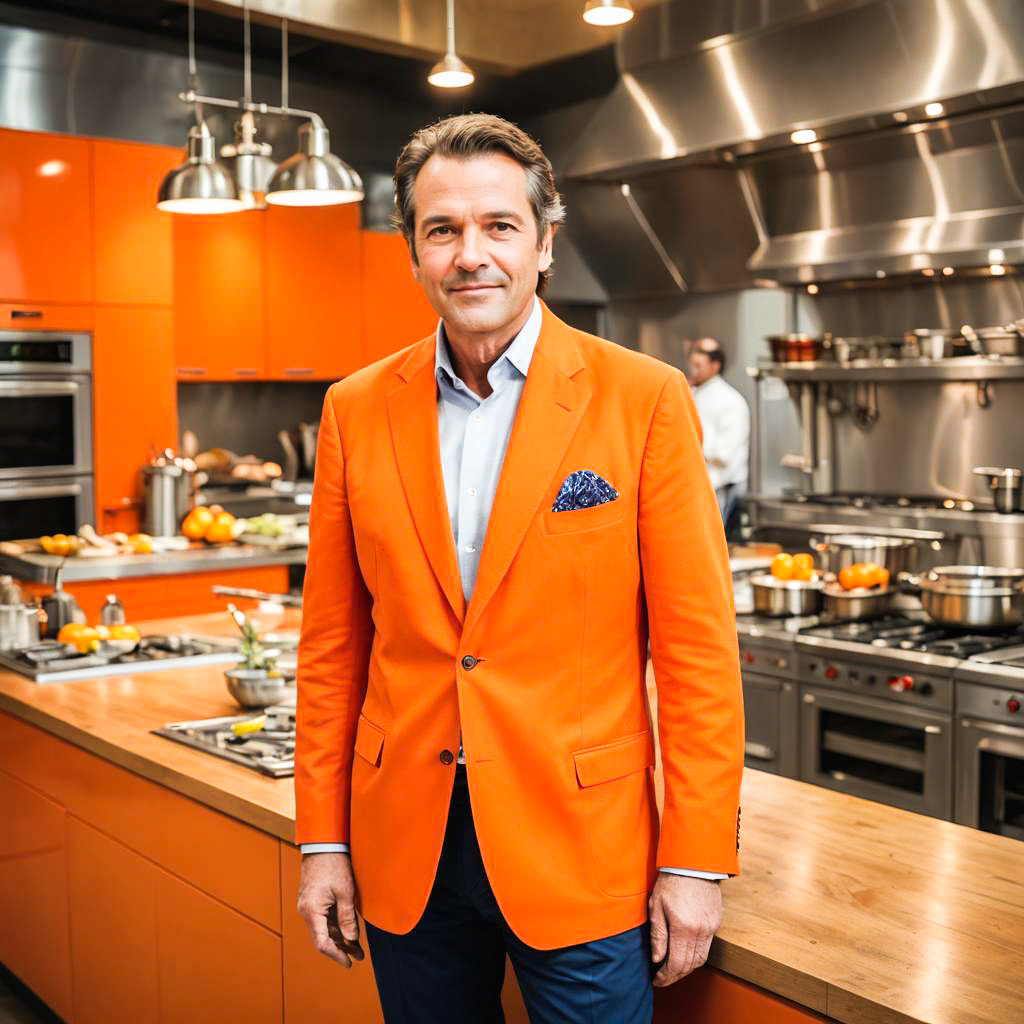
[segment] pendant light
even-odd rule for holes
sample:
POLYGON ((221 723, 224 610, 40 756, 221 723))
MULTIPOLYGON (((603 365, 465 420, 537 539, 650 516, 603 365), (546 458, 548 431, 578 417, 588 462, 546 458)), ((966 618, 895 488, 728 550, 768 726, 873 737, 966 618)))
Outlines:
POLYGON ((455 29, 454 0, 446 0, 446 54, 433 68, 428 76, 428 83, 441 88, 463 88, 473 83, 475 77, 472 71, 455 53, 455 29))
POLYGON ((618 26, 628 22, 635 16, 630 0, 587 0, 582 17, 589 24, 597 26, 618 26))
MULTIPOLYGON (((203 118, 200 104, 193 104, 196 122, 189 130, 187 144, 187 159, 182 165, 167 174, 159 187, 157 208, 167 212, 186 214, 218 214, 240 211, 243 207, 234 180, 226 168, 216 160, 216 141, 203 118)), ((194 91, 197 73, 195 54, 194 0, 189 0, 189 88, 194 91)))
MULTIPOLYGON (((310 119, 298 129, 299 151, 279 165, 269 180, 266 190, 266 203, 280 206, 328 206, 360 201, 365 197, 361 177, 354 169, 331 152, 329 131, 316 113, 304 113, 310 119)), ((286 113, 290 112, 288 100, 288 69, 287 20, 282 20, 282 95, 281 110, 286 113)))

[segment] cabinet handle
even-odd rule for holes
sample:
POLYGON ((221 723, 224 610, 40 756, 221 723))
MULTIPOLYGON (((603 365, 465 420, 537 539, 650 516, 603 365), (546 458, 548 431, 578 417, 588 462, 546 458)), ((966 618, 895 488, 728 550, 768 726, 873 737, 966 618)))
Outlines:
POLYGON ((184 375, 205 375, 207 372, 207 368, 203 367, 178 367, 178 373, 184 375))
POLYGON ((295 376, 312 375, 316 370, 312 367, 286 367, 284 371, 285 375, 295 376))
POLYGON ((21 319, 37 319, 42 318, 43 314, 42 311, 34 310, 12 310, 10 316, 12 320, 21 319))
POLYGON ((233 373, 238 376, 258 376, 260 372, 258 368, 246 368, 234 368, 233 373))

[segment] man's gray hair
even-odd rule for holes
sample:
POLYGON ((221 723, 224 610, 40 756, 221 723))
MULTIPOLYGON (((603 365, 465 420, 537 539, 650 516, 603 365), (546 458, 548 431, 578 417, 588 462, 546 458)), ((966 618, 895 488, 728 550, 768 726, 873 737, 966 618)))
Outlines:
MULTIPOLYGON (((525 168, 527 180, 527 196, 535 219, 539 245, 548 227, 563 224, 566 211, 556 188, 552 166, 540 147, 531 137, 516 125, 495 115, 483 114, 465 114, 448 117, 416 132, 399 154, 395 169, 393 222, 405 237, 414 263, 418 263, 415 245, 415 212, 413 194, 416 177, 429 158, 434 155, 466 159, 491 153, 505 154, 525 168)), ((539 273, 537 292, 542 292, 551 274, 550 268, 539 273)))

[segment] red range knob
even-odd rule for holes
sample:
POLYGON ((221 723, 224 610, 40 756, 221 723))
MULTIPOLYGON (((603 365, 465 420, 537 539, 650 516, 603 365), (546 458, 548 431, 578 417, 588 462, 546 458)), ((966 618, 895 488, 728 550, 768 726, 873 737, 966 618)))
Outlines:
POLYGON ((886 681, 889 688, 896 692, 904 692, 912 690, 916 687, 913 677, 908 675, 895 677, 891 677, 886 681))
POLYGON ((834 666, 827 666, 824 671, 824 676, 830 680, 836 679, 840 674, 838 669, 834 666))
POLYGON ((1021 707, 1021 702, 1017 697, 1012 697, 1007 700, 1007 709, 1012 713, 1017 713, 1021 707))
POLYGON ((745 661, 748 663, 753 663, 755 660, 755 656, 751 653, 745 653, 745 661))

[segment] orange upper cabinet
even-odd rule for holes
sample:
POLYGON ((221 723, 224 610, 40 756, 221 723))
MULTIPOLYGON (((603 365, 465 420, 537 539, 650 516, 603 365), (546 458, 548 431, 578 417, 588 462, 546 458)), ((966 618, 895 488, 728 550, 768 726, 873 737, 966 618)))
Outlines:
POLYGON ((172 220, 173 242, 174 334, 175 363, 178 379, 252 379, 266 376, 265 347, 265 238, 267 210, 217 215, 164 215, 172 220))
POLYGON ((90 141, 81 138, 0 129, 0 301, 90 303, 93 299, 92 260, 92 220, 90 206, 90 141))
POLYGON ((356 203, 339 206, 303 208, 271 207, 263 214, 267 223, 267 289, 268 367, 270 376, 281 379, 336 379, 360 366, 361 332, 360 297, 361 250, 360 211, 356 203))
POLYGON ((362 302, 364 342, 360 365, 367 365, 387 355, 410 345, 432 332, 436 327, 438 316, 428 302, 412 274, 408 249, 402 235, 364 231, 363 240, 362 302))
POLYGON ((93 140, 93 181, 95 296, 97 302, 142 305, 170 305, 172 300, 172 216, 156 209, 157 190, 165 174, 183 161, 183 152, 169 147, 107 140, 93 140))

